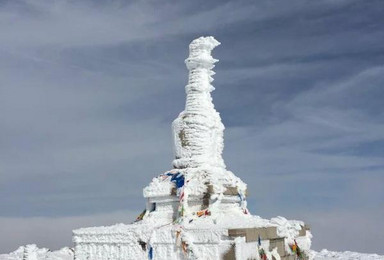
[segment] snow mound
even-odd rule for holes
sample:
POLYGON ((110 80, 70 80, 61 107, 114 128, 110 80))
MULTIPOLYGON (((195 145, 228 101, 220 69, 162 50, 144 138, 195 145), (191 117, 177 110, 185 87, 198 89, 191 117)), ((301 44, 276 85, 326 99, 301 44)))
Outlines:
POLYGON ((46 248, 39 248, 34 244, 29 244, 31 245, 21 246, 15 251, 8 254, 0 254, 0 260, 57 260, 73 260, 74 256, 73 249, 66 247, 56 251, 51 251, 46 248))
POLYGON ((323 251, 318 252, 312 251, 312 255, 314 260, 327 260, 331 259, 352 260, 384 260, 384 256, 382 256, 375 254, 368 254, 353 252, 348 251, 342 252, 329 251, 325 249, 321 250, 323 251))
POLYGON ((201 37, 192 41, 189 47, 190 52, 188 57, 185 61, 187 67, 189 71, 189 76, 188 85, 185 87, 187 96, 185 110, 173 121, 173 130, 175 145, 174 149, 176 158, 173 162, 174 167, 180 169, 191 167, 197 167, 205 165, 216 167, 226 168, 222 157, 223 145, 223 136, 224 126, 221 121, 219 113, 215 110, 210 92, 216 89, 210 84, 213 80, 214 71, 212 70, 218 60, 211 57, 211 51, 220 43, 212 37, 201 37))

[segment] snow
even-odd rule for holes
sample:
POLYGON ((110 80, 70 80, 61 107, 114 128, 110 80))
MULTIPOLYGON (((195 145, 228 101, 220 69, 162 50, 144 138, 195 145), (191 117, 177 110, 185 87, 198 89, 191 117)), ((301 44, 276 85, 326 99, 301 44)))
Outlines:
POLYGON ((260 249, 263 249, 266 254, 268 259, 274 259, 272 258, 273 256, 275 260, 281 260, 280 256, 277 251, 276 248, 271 251, 269 251, 269 241, 261 241, 261 245, 258 245, 258 242, 252 242, 246 243, 244 237, 236 237, 235 242, 236 248, 238 248, 238 250, 236 250, 236 259, 250 259, 261 260, 259 252, 260 249))
MULTIPOLYGON (((73 253, 73 249, 67 248, 63 248, 57 251, 52 252, 45 248, 38 249, 35 245, 28 245, 26 246, 21 246, 15 251, 9 254, 0 254, 0 260, 51 260, 73 260, 74 255, 73 253), (28 258, 24 257, 24 252, 27 247, 34 248, 36 254, 36 258, 28 258)), ((343 260, 384 260, 384 256, 382 256, 375 254, 366 254, 354 252, 347 251, 343 252, 339 252, 329 251, 324 249, 319 252, 311 251, 311 258, 315 260, 330 260, 334 259, 343 260)), ((242 248, 244 255, 251 255, 255 252, 252 249, 254 245, 249 245, 249 248, 242 248)), ((255 259, 257 259, 258 255, 254 254, 255 259)), ((239 237, 238 240, 244 239, 239 237)))
POLYGON ((271 220, 271 224, 277 225, 277 232, 280 237, 286 237, 286 251, 288 252, 290 251, 289 244, 293 244, 296 240, 297 243, 300 248, 305 250, 308 254, 311 246, 311 241, 312 235, 308 230, 306 236, 300 236, 299 238, 299 233, 301 229, 305 226, 304 222, 296 220, 288 220, 283 217, 279 216, 280 217, 272 218, 271 220))

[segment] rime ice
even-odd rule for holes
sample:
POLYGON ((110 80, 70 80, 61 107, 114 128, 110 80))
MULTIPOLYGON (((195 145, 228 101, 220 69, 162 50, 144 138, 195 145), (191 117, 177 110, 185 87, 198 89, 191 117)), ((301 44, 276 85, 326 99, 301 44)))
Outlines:
POLYGON ((223 148, 223 136, 224 126, 221 121, 219 113, 215 110, 210 93, 215 88, 210 84, 213 80, 212 76, 216 73, 212 71, 214 64, 218 61, 211 56, 211 51, 220 44, 212 37, 202 37, 193 41, 189 47, 190 52, 189 56, 185 61, 187 67, 189 71, 189 77, 188 84, 185 89, 187 94, 185 110, 173 121, 173 130, 175 143, 174 147, 176 158, 173 162, 175 168, 179 168, 197 167, 205 165, 216 167, 225 168, 224 162, 221 155, 223 148))
POLYGON ((227 170, 222 157, 224 127, 219 114, 214 107, 210 93, 215 89, 212 85, 214 64, 219 61, 211 56, 211 51, 221 43, 211 37, 201 37, 192 41, 189 47, 189 56, 185 61, 189 74, 188 83, 185 88, 186 92, 186 103, 184 111, 173 121, 173 127, 175 158, 172 169, 156 176, 142 192, 147 201, 145 211, 139 216, 136 222, 130 225, 122 224, 106 227, 82 228, 74 231, 75 259, 79 260, 92 259, 148 259, 164 260, 173 259, 177 260, 192 259, 210 260, 223 259, 259 259, 263 257, 278 259, 289 259, 295 254, 290 247, 294 244, 300 248, 302 254, 310 254, 311 234, 307 226, 301 221, 289 221, 281 217, 268 220, 249 214, 246 201, 247 185, 231 172, 227 170))
MULTIPOLYGON (((184 61, 190 74, 186 88, 186 103, 184 111, 174 120, 173 127, 175 158, 172 169, 156 176, 142 192, 147 201, 145 209, 131 225, 119 224, 113 226, 82 228, 73 231, 74 252, 67 248, 52 253, 47 249, 39 249, 34 245, 27 245, 8 255, 0 255, 0 259, 13 260, 59 259, 94 260, 116 259, 133 260, 143 259, 166 260, 184 260, 189 259, 212 260, 273 259, 277 260, 302 259, 384 259, 380 256, 348 252, 340 253, 324 250, 319 253, 310 250, 312 236, 308 227, 304 222, 277 217, 270 220, 251 215, 247 208, 246 196, 247 192, 247 185, 226 168, 222 157, 224 128, 219 113, 215 110, 210 93, 215 88, 211 85, 214 65, 218 61, 211 56, 211 51, 221 43, 211 37, 201 37, 192 41, 189 47, 189 57, 184 61)), ((262 208, 257 209, 262 212, 262 208)))

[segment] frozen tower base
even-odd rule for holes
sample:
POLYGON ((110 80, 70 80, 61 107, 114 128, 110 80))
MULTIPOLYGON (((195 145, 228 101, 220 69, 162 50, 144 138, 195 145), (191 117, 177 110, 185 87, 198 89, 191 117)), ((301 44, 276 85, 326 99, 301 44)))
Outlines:
POLYGON ((253 259, 308 259, 311 242, 311 235, 307 226, 302 221, 289 221, 281 217, 268 220, 250 214, 247 208, 246 197, 247 192, 246 184, 226 168, 222 157, 224 128, 219 113, 215 110, 210 92, 215 89, 212 85, 214 64, 218 61, 211 56, 211 51, 220 43, 212 37, 203 37, 193 40, 189 47, 190 55, 185 61, 190 74, 186 89, 187 96, 185 110, 173 121, 173 126, 175 157, 172 169, 154 178, 143 192, 147 201, 146 210, 140 215, 135 223, 128 225, 121 224, 107 227, 93 227, 74 230, 73 240, 75 244, 75 259, 80 260, 90 259, 95 260, 115 259, 134 260, 142 259, 169 260, 199 259, 203 260, 234 259, 240 260, 253 259))

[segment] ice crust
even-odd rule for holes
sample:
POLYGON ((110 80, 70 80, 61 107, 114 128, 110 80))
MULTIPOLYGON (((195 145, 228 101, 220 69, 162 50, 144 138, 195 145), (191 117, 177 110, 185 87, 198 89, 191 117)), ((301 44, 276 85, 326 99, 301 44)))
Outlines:
POLYGON ((189 74, 188 84, 185 88, 187 93, 185 109, 173 122, 173 131, 175 143, 174 149, 176 158, 173 162, 173 166, 179 169, 193 167, 209 166, 225 168, 224 162, 222 158, 223 144, 223 136, 224 126, 221 121, 219 113, 215 110, 210 92, 215 88, 210 84, 213 80, 212 76, 215 74, 212 70, 218 60, 214 59, 211 55, 211 51, 220 43, 212 37, 201 37, 192 41, 189 47, 190 52, 189 56, 185 61, 189 74))
MULTIPOLYGON (((281 217, 269 220, 257 216, 253 216, 248 212, 246 199, 247 189, 246 184, 226 168, 222 157, 224 128, 219 113, 215 110, 210 93, 215 88, 211 85, 214 65, 218 61, 211 56, 211 51, 220 44, 212 37, 201 37, 192 41, 189 47, 190 53, 185 62, 189 72, 189 79, 186 88, 186 103, 184 111, 173 121, 173 127, 175 158, 173 162, 174 168, 153 178, 149 185, 143 189, 143 194, 147 201, 146 210, 138 222, 128 225, 121 224, 108 227, 100 227, 80 229, 74 231, 75 252, 92 252, 93 257, 98 256, 99 249, 97 245, 102 244, 110 245, 102 250, 107 255, 113 255, 117 249, 112 245, 117 244, 125 245, 119 249, 125 259, 142 259, 146 253, 154 254, 157 259, 196 259, 213 260, 220 259, 229 250, 234 240, 228 237, 228 229, 235 228, 256 228, 276 226, 281 237, 285 237, 286 247, 299 237, 299 232, 304 224, 298 221, 289 221, 281 217), (144 253, 138 246, 138 241, 144 241, 148 247, 144 253)), ((296 241, 302 250, 309 253, 311 242, 311 235, 308 231, 306 235, 296 241)), ((255 245, 238 245, 247 248, 252 248, 255 252, 255 245)), ((276 254, 275 250, 269 253, 269 248, 264 248, 267 254, 276 254)), ((87 259, 78 254, 77 259, 87 259)))
MULTIPOLYGON (((214 63, 218 61, 211 56, 211 50, 221 44, 212 37, 200 37, 192 42, 189 47, 190 53, 185 62, 189 72, 189 79, 186 88, 186 103, 184 111, 177 117, 173 123, 175 158, 173 162, 174 168, 155 177, 143 191, 143 195, 147 200, 146 210, 138 222, 128 225, 121 224, 107 227, 83 228, 74 231, 75 252, 92 252, 94 258, 100 250, 97 245, 102 244, 110 245, 102 250, 111 256, 117 249, 112 245, 121 244, 120 250, 125 259, 142 259, 147 252, 156 255, 156 259, 219 259, 227 252, 234 241, 228 237, 228 229, 235 228, 255 228, 276 226, 282 237, 286 237, 286 243, 291 242, 298 237, 302 222, 294 221, 289 221, 281 217, 271 220, 267 220, 249 213, 246 200, 247 188, 246 184, 226 168, 222 157, 224 128, 219 113, 215 110, 210 93, 215 88, 211 85, 214 63), (144 253, 138 246, 138 241, 145 242, 148 247, 144 253)), ((302 249, 309 253, 311 235, 309 231, 305 237, 297 241, 302 249)), ((267 254, 277 254, 266 249, 267 254)), ((250 244, 242 246, 249 247, 256 246, 250 244)), ((77 259, 86 259, 79 255, 77 259)))
POLYGON ((312 256, 313 256, 315 260, 330 260, 334 259, 347 260, 384 260, 384 256, 375 254, 368 254, 353 252, 348 251, 342 252, 329 251, 325 249, 324 249, 319 252, 312 251, 312 256))
POLYGON ((0 260, 56 260, 73 260, 74 254, 73 249, 66 247, 59 250, 53 252, 46 248, 39 248, 34 244, 30 244, 25 246, 21 246, 13 252, 9 254, 0 254, 0 260))
POLYGON ((193 40, 189 46, 189 56, 185 61, 189 74, 188 83, 186 87, 186 103, 185 108, 174 121, 172 125, 173 129, 175 159, 173 163, 173 169, 154 178, 151 182, 143 191, 144 197, 156 202, 156 198, 170 196, 174 185, 165 174, 182 174, 185 180, 184 186, 177 190, 177 196, 183 195, 183 199, 179 199, 179 207, 183 207, 183 216, 190 220, 196 212, 195 208, 191 209, 188 201, 195 201, 200 206, 203 197, 210 186, 210 205, 209 209, 212 216, 223 210, 228 210, 220 206, 224 200, 229 201, 223 194, 229 187, 238 189, 239 200, 232 203, 226 203, 232 205, 232 210, 237 210, 242 216, 246 210, 246 184, 231 172, 226 169, 222 156, 224 144, 223 137, 224 126, 221 120, 219 113, 215 110, 210 93, 215 88, 211 85, 214 65, 218 61, 211 56, 212 50, 220 44, 217 40, 210 36, 193 40))
MULTIPOLYGON (((383 260, 384 256, 379 255, 375 254, 367 254, 347 251, 343 252, 339 252, 329 251, 324 249, 319 252, 311 251, 311 258, 315 260, 373 260, 383 260)), ((36 247, 37 260, 73 260, 74 255, 73 253, 73 249, 69 248, 63 248, 57 251, 50 251, 44 247, 40 249, 36 247)), ((8 254, 0 254, 0 260, 32 260, 29 258, 24 257, 24 252, 25 248, 32 245, 28 245, 26 246, 22 246, 13 252, 8 254)), ((251 244, 249 248, 243 248, 244 255, 248 255, 252 256, 257 260, 257 254, 254 254, 254 248, 251 244)))

